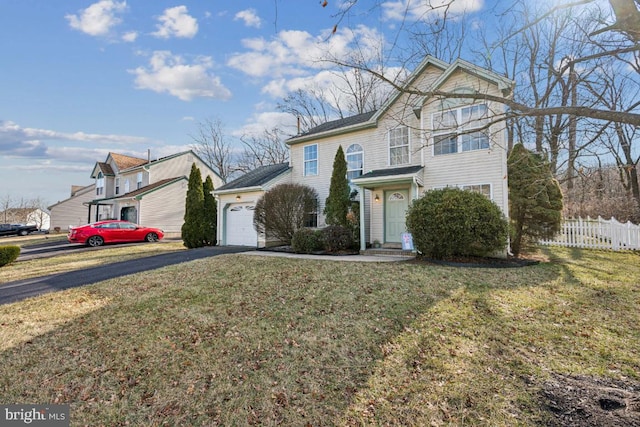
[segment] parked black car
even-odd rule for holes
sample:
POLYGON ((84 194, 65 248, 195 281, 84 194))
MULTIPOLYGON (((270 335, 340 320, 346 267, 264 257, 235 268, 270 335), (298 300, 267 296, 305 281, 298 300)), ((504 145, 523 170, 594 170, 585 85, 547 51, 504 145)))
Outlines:
POLYGON ((0 236, 15 235, 24 236, 31 233, 39 231, 37 226, 33 225, 15 224, 0 224, 0 236))

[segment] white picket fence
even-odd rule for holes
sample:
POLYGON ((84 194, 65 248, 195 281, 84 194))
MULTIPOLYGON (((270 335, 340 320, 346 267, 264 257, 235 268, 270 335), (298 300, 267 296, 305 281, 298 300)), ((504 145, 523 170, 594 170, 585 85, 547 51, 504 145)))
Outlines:
POLYGON ((571 247, 618 250, 635 250, 640 249, 640 226, 629 222, 625 223, 621 223, 614 218, 609 220, 605 220, 600 217, 593 219, 587 217, 587 219, 564 219, 561 226, 561 230, 552 240, 543 240, 538 243, 545 245, 555 245, 571 247))

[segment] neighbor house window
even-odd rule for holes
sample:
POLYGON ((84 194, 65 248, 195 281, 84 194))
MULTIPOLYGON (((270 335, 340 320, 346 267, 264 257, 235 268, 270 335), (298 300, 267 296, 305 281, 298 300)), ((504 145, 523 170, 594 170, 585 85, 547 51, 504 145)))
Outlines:
POLYGON ((389 130, 389 162, 391 166, 396 165, 409 164, 409 136, 408 127, 404 126, 389 130))
POLYGON ((96 195, 100 195, 104 194, 104 186, 105 182, 103 173, 99 171, 96 181, 96 195))
POLYGON ((488 124, 488 110, 486 104, 476 104, 474 105, 452 109, 440 112, 433 115, 432 125, 434 136, 433 142, 434 146, 434 155, 442 155, 475 150, 488 149, 490 145, 489 142, 488 130, 483 128, 488 124))
POLYGON ((116 178, 115 181, 115 193, 116 195, 120 194, 120 178, 116 178))
POLYGON ((348 147, 346 152, 347 172, 347 178, 350 183, 352 179, 360 177, 363 173, 363 151, 362 147, 358 144, 353 144, 348 147))
POLYGON ((142 188, 142 182, 143 176, 142 172, 138 172, 140 173, 137 173, 137 181, 136 188, 138 189, 142 188))
POLYGON ((318 175, 318 148, 317 144, 313 144, 304 147, 304 176, 318 175))

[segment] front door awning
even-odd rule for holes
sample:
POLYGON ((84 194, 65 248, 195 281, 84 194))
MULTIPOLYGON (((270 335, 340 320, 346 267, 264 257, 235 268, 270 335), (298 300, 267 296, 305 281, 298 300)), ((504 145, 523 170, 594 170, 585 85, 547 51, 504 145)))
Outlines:
POLYGON ((352 179, 352 183, 362 188, 371 189, 378 187, 399 184, 415 183, 419 186, 423 186, 422 177, 420 173, 423 169, 423 166, 407 166, 409 167, 392 168, 368 171, 369 172, 357 178, 352 179))

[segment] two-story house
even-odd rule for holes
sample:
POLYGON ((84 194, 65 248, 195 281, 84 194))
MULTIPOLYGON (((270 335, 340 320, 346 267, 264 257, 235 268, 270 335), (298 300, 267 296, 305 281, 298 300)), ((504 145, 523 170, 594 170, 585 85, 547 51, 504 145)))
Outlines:
MULTIPOLYGON (((281 174, 266 181, 253 181, 251 189, 234 180, 216 192, 219 203, 219 241, 223 244, 234 244, 232 226, 248 229, 251 209, 263 192, 280 182, 295 182, 313 187, 318 194, 317 226, 326 226, 322 213, 329 190, 334 157, 340 145, 345 153, 350 184, 359 194, 362 249, 376 240, 389 247, 400 247, 407 209, 412 200, 420 197, 427 190, 451 186, 480 192, 492 199, 508 217, 507 155, 505 126, 502 121, 505 109, 502 104, 479 99, 459 97, 465 94, 486 94, 502 97, 511 95, 513 85, 512 81, 462 60, 450 64, 428 56, 407 79, 404 90, 399 90, 379 110, 326 123, 288 140, 290 155, 289 168, 281 168, 281 174), (454 93, 456 97, 424 96, 435 91, 454 93)), ((259 246, 267 243, 254 230, 250 240, 259 246)))
POLYGON ((150 156, 146 159, 110 152, 104 162, 96 162, 90 177, 96 182, 91 186, 93 193, 91 199, 82 202, 84 213, 83 217, 87 223, 105 219, 121 219, 163 229, 166 234, 179 236, 184 219, 186 195, 191 167, 194 162, 201 172, 203 181, 210 175, 216 188, 222 185, 222 180, 203 160, 192 151, 187 151, 152 160, 150 156))

